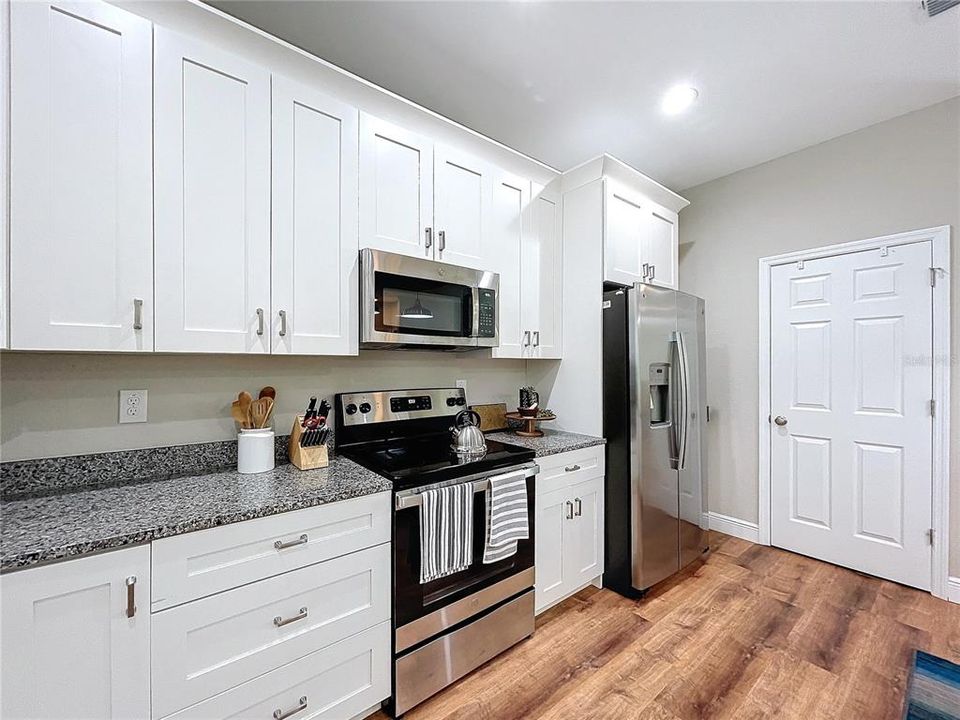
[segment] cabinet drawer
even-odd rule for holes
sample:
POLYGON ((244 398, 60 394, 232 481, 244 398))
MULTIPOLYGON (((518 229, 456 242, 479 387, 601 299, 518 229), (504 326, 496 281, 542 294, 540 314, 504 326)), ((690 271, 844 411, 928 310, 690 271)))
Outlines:
POLYGON ((390 618, 390 544, 384 544, 160 612, 152 615, 152 689, 154 717, 161 717, 210 697, 390 618))
POLYGON ((589 479, 603 476, 605 471, 605 446, 599 445, 591 447, 550 456, 538 458, 537 463, 540 469, 537 479, 537 488, 538 494, 549 492, 589 479))
POLYGON ((151 610, 155 612, 196 599, 388 541, 390 536, 390 493, 379 493, 374 495, 271 516, 159 540, 152 543, 152 597, 151 610))
POLYGON ((377 705, 390 695, 390 622, 384 622, 322 650, 318 651, 168 717, 177 720, 227 720, 231 718, 262 718, 266 720, 286 714, 294 720, 340 720, 353 717, 377 705), (298 713, 289 713, 302 707, 298 713))

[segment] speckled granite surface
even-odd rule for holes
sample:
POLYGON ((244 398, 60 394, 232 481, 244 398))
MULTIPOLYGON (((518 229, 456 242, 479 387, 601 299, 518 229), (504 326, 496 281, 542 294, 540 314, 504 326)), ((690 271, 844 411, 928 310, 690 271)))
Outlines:
POLYGON ((542 428, 545 436, 538 438, 521 437, 510 431, 487 433, 488 438, 511 444, 522 446, 534 450, 537 457, 541 457, 604 444, 606 442, 604 438, 546 428, 542 428))
MULTIPOLYGON (((0 463, 0 498, 13 499, 60 493, 83 488, 102 487, 225 471, 237 467, 237 440, 225 441, 101 453, 0 463)), ((289 435, 277 435, 275 439, 275 456, 278 464, 288 462, 287 446, 289 435)), ((332 440, 328 442, 332 451, 332 440)))
POLYGON ((332 457, 328 468, 303 472, 288 463, 266 473, 245 476, 233 471, 82 490, 17 500, 5 500, 0 505, 0 571, 7 571, 53 560, 62 559, 279 513, 357 497, 391 489, 391 482, 345 458, 332 457))

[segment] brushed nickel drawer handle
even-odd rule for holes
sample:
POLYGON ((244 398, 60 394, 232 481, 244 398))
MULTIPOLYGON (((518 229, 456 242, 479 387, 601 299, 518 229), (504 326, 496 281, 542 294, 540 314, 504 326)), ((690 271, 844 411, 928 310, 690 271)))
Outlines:
POLYGON ((285 619, 280 616, 276 616, 273 620, 274 625, 277 627, 282 627, 291 623, 304 619, 308 616, 308 611, 307 607, 301 607, 298 614, 289 618, 285 619))
POLYGON ((134 315, 133 330, 142 330, 142 316, 143 300, 139 298, 134 298, 133 302, 134 304, 134 315))
POLYGON ((577 517, 582 516, 582 503, 580 498, 575 498, 575 503, 576 509, 574 515, 577 517))
POLYGON ((579 464, 575 464, 570 466, 565 466, 564 470, 566 471, 564 472, 573 472, 577 471, 581 469, 581 467, 579 464))
POLYGON ((279 310, 279 315, 281 322, 281 326, 279 332, 279 336, 282 337, 286 336, 287 332, 287 314, 285 310, 279 310))
POLYGON ((431 248, 433 243, 433 236, 431 227, 426 227, 424 231, 425 239, 425 249, 431 248))
POLYGON ((539 347, 540 343, 540 331, 538 330, 533 332, 533 346, 535 347, 539 347))
POLYGON ((531 331, 527 330, 528 331, 524 331, 523 340, 523 346, 526 347, 530 346, 531 338, 531 331))
POLYGON ((258 328, 256 332, 257 336, 262 336, 264 333, 264 312, 262 308, 257 308, 256 313, 258 321, 258 328))
POLYGON ((134 618, 137 609, 135 602, 135 587, 137 580, 137 576, 130 576, 125 579, 126 591, 126 618, 134 618))
POLYGON ((294 708, 284 712, 280 707, 273 712, 273 718, 276 720, 284 720, 307 708, 307 696, 302 696, 299 700, 299 704, 294 708))
POLYGON ((308 542, 308 537, 305 533, 300 535, 298 539, 285 542, 278 540, 273 543, 276 550, 281 550, 298 545, 305 544, 308 542))
POLYGON ((570 520, 573 519, 574 515, 573 503, 570 501, 566 501, 565 503, 567 507, 566 519, 570 520))

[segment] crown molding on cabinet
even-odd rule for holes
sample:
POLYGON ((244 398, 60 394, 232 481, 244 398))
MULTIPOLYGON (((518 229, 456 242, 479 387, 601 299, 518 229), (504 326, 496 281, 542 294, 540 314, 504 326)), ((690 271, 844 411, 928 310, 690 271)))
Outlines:
POLYGON ((686 199, 624 162, 606 153, 605 153, 564 172, 562 178, 562 192, 566 193, 603 177, 610 178, 627 187, 642 194, 651 200, 677 213, 691 203, 686 199))

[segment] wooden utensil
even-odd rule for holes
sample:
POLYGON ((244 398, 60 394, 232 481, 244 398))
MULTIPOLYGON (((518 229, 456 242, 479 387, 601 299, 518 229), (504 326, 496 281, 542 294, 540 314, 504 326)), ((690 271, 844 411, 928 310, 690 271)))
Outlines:
POLYGON ((266 386, 260 390, 258 398, 260 399, 267 398, 274 399, 275 401, 276 395, 276 390, 271 386, 266 386))
POLYGON ((244 419, 241 427, 248 428, 253 427, 251 411, 251 407, 253 400, 252 396, 246 391, 241 391, 238 396, 238 401, 240 405, 241 412, 243 413, 244 419))
POLYGON ((245 414, 242 409, 240 402, 237 400, 231 404, 231 414, 233 418, 242 428, 246 427, 245 423, 247 419, 245 414))
POLYGON ((267 412, 269 408, 268 403, 271 402, 269 398, 256 399, 251 404, 250 409, 254 428, 263 428, 265 425, 267 417, 267 412))

